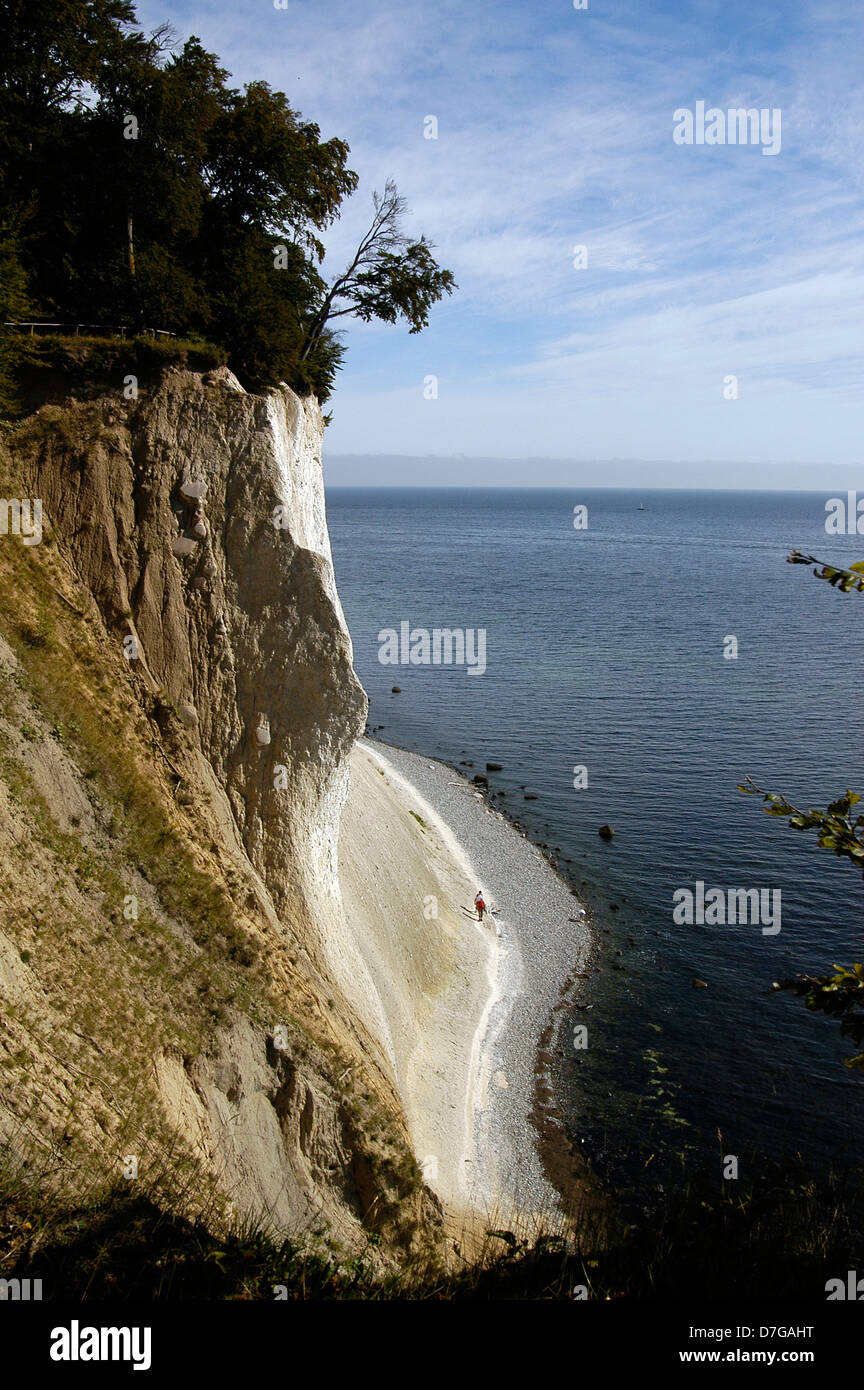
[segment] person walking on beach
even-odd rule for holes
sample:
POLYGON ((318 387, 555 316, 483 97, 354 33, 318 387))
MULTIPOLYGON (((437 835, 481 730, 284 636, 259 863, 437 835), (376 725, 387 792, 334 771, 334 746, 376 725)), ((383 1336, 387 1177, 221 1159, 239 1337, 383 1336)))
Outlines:
POLYGON ((482 894, 482 890, 478 890, 474 900, 474 904, 477 911, 478 920, 482 923, 486 905, 482 894))

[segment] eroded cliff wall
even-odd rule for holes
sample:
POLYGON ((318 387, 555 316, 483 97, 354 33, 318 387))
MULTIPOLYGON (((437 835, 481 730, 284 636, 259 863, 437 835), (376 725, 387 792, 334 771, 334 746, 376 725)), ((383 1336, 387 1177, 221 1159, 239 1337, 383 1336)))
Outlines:
POLYGON ((85 1152, 107 1181, 127 1154, 140 1152, 167 1187, 184 1166, 206 1173, 230 1206, 265 1215, 279 1231, 322 1229, 353 1249, 371 1225, 403 1245, 436 1220, 436 1206, 419 1181, 401 1111, 380 1007, 342 913, 335 854, 351 749, 365 722, 366 700, 351 666, 351 648, 333 577, 321 484, 321 412, 286 389, 249 395, 225 368, 203 375, 173 368, 134 401, 113 390, 93 399, 46 406, 6 435, 1 461, 4 496, 42 500, 45 533, 37 546, 2 535, 0 859, 4 905, 0 929, 4 1070, 0 1122, 7 1146, 34 1164, 41 1150, 52 1178, 77 1188, 85 1152))

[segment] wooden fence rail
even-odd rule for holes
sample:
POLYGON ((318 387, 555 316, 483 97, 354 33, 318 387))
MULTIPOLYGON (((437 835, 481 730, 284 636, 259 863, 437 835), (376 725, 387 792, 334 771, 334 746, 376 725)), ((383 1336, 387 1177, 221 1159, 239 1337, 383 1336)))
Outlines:
POLYGON ((122 339, 126 338, 127 332, 132 336, 145 336, 155 338, 174 338, 178 334, 168 331, 147 328, 135 331, 124 326, 77 323, 73 324, 32 321, 11 322, 5 321, 2 326, 27 332, 32 336, 41 331, 54 331, 63 334, 78 336, 83 332, 103 336, 118 336, 122 339))

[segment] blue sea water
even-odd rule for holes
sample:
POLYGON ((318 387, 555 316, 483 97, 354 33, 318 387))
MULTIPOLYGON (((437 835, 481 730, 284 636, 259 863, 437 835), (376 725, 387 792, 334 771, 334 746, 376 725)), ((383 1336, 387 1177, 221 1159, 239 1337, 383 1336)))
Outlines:
POLYGON ((337 582, 354 644, 356 669, 371 699, 369 725, 385 741, 459 764, 504 764, 489 780, 499 802, 536 839, 557 851, 561 866, 591 906, 599 945, 594 969, 565 1024, 588 1023, 587 1051, 564 1050, 558 1093, 570 1129, 602 1172, 621 1183, 675 1155, 719 1173, 720 1154, 738 1154, 743 1168, 800 1154, 814 1171, 858 1161, 864 1128, 864 1076, 842 1066, 852 1049, 835 1024, 788 995, 764 993, 774 979, 863 958, 864 884, 857 871, 735 789, 745 776, 803 806, 824 806, 849 786, 864 791, 864 751, 860 737, 864 595, 842 595, 784 560, 791 547, 848 563, 864 557, 864 537, 826 535, 825 494, 531 489, 338 489, 328 490, 328 514, 337 582), (676 926, 672 919, 673 893, 700 880, 709 886, 781 889, 782 929, 770 936, 755 926, 676 926), (486 629, 487 669, 481 677, 454 666, 389 666, 380 664, 378 632, 406 621, 414 627, 486 629), (588 506, 587 530, 572 526, 577 503, 588 506), (587 767, 588 788, 574 788, 575 767, 587 767), (738 638, 737 660, 722 655, 729 636, 738 638), (608 821, 616 835, 605 843, 596 830, 608 821))

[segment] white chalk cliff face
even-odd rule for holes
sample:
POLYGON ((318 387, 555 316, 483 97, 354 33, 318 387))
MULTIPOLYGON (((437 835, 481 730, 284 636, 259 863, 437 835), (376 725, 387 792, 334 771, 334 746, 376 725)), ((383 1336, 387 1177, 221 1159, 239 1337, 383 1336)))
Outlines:
MULTIPOLYGON (((348 785, 350 753, 365 724, 367 700, 353 670, 351 644, 336 590, 326 524, 321 463, 323 424, 318 404, 285 388, 253 396, 224 368, 203 375, 173 367, 134 401, 115 392, 41 408, 12 439, 2 464, 20 495, 43 499, 47 542, 28 564, 59 564, 44 592, 59 595, 58 620, 98 639, 97 689, 120 691, 141 735, 134 752, 153 745, 153 783, 168 821, 206 873, 221 876, 258 956, 269 999, 285 997, 288 1016, 314 1040, 304 1062, 274 1052, 271 1027, 247 1014, 218 1035, 208 1056, 184 1057, 182 1047, 161 1046, 153 1071, 172 1122, 247 1209, 266 1207, 282 1230, 320 1210, 345 1240, 367 1210, 412 1208, 414 1225, 435 1215, 435 1204, 412 1177, 386 1014, 354 933, 346 925, 338 878, 339 825, 348 785), (354 1083, 357 1101, 385 1108, 368 1128, 340 1094, 354 1083), (340 1063, 331 1068, 319 1045, 340 1063)), ((120 760, 131 731, 106 727, 105 738, 120 760)), ((172 915, 154 899, 153 912, 172 915)))
POLYGON ((243 845, 284 922, 299 911, 320 927, 321 898, 338 898, 335 851, 347 775, 347 756, 365 721, 366 698, 352 670, 350 640, 336 592, 325 517, 321 464, 323 422, 315 400, 302 401, 286 388, 262 397, 247 394, 226 368, 205 375, 170 370, 147 403, 128 413, 128 428, 119 407, 79 471, 41 466, 38 479, 47 513, 60 534, 73 532, 79 569, 105 612, 138 641, 140 668, 169 697, 190 727, 228 799, 243 845))
MULTIPOLYGON (((0 462, 11 496, 42 498, 46 530, 44 546, 0 550, 0 591, 17 576, 27 594, 0 630, 0 746, 14 748, 27 777, 60 790, 58 829, 37 846, 28 892, 48 892, 44 921, 56 921, 55 903, 75 898, 75 931, 0 918, 0 989, 28 1013, 8 1055, 23 1058, 37 1035, 47 1042, 26 1074, 0 1073, 0 1143, 25 1111, 60 1123, 69 1090, 57 1055, 78 1056, 84 1014, 97 1057, 80 1056, 75 1106, 81 1150, 113 1162, 116 1120, 104 1107, 101 1084, 108 1085, 134 1134, 146 1128, 140 1093, 151 1087, 150 1133, 162 1144, 162 1121, 238 1209, 267 1217, 279 1234, 327 1228, 342 1245, 360 1249, 370 1226, 401 1250, 440 1233, 442 1206, 462 1231, 466 1213, 495 1205, 496 1196, 474 1183, 474 1113, 480 1099, 478 1052, 496 979, 497 955, 488 934, 463 920, 476 875, 434 812, 370 747, 357 744, 368 714, 334 580, 321 469, 322 419, 317 403, 283 388, 254 396, 224 367, 205 375, 172 367, 129 402, 116 391, 45 406, 0 444, 0 462), (93 746, 58 745, 49 733, 57 711, 20 702, 35 648, 27 644, 44 608, 53 632, 42 676, 83 690, 106 722, 96 733, 109 765, 93 781, 93 746), (126 832, 110 774, 124 760, 147 785, 151 839, 162 834, 186 867, 176 894, 126 832), (85 887, 61 858, 69 842, 111 870, 100 887, 85 887), (151 920, 126 930, 119 907, 130 890, 147 902, 151 920), (190 861, 205 880, 204 907, 189 908, 190 861), (138 1015, 133 1067, 124 1017, 138 1015), (210 909, 210 892, 227 904, 228 925, 210 909), (100 970, 115 980, 113 996, 99 988, 100 970), (91 963, 87 977, 76 972, 82 951, 91 963)), ((0 902, 6 869, 20 881, 18 846, 39 831, 0 762, 0 902)))

